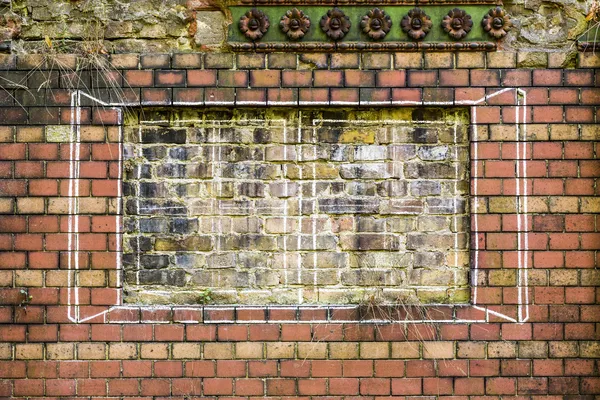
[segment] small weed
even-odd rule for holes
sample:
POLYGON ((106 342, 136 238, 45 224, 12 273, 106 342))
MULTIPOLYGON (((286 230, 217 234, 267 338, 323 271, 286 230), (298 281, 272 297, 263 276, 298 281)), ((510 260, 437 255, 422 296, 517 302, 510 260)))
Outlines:
POLYGON ((203 305, 210 304, 213 300, 213 292, 211 288, 207 288, 200 291, 197 297, 197 303, 200 304, 205 304, 203 305))
POLYGON ((20 290, 21 300, 19 306, 24 307, 25 307, 29 304, 30 304, 33 299, 33 296, 29 295, 28 290, 26 289, 22 289, 20 290))

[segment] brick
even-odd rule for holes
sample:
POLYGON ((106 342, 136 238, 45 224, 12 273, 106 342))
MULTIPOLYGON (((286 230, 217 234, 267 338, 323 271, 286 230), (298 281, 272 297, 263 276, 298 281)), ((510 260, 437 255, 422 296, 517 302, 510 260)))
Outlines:
POLYGON ((439 82, 440 86, 469 86, 469 70, 439 70, 439 82))
POLYGON ((330 100, 332 104, 359 104, 359 89, 343 88, 332 88, 330 91, 330 100))
POLYGON ((563 88, 552 88, 549 92, 549 104, 577 104, 579 101, 579 93, 577 89, 563 88))
POLYGON ((594 123, 594 113, 592 107, 571 107, 567 106, 565 109, 565 121, 572 123, 594 123))
POLYGON ((359 54, 355 53, 335 53, 331 54, 331 60, 330 64, 332 69, 346 69, 359 68, 360 59, 359 58, 359 54))
POLYGON ((310 87, 312 83, 312 71, 301 71, 289 70, 285 70, 281 72, 282 74, 282 86, 287 87, 310 87))
POLYGON ((531 70, 517 70, 512 69, 508 70, 501 70, 501 78, 502 86, 509 87, 514 87, 531 86, 532 78, 531 70))
POLYGON ((202 54, 172 54, 172 68, 200 68, 202 65, 202 54))
POLYGON ((44 129, 40 127, 26 126, 18 126, 17 129, 17 142, 25 143, 34 142, 42 142, 44 139, 44 129))
POLYGON ((279 87, 281 84, 281 72, 278 70, 263 70, 259 71, 250 71, 250 87, 279 87))
POLYGON ((238 71, 218 70, 218 85, 221 87, 247 87, 249 82, 248 73, 247 71, 238 71))
POLYGON ((143 69, 158 69, 169 68, 171 65, 171 56, 168 54, 145 54, 140 56, 140 64, 143 69))
POLYGON ((265 89, 246 89, 240 88, 236 90, 236 104, 243 105, 243 104, 260 105, 266 105, 267 100, 266 93, 265 89))
POLYGON ((295 380, 291 379, 280 379, 276 378, 267 380, 267 387, 266 391, 267 395, 278 396, 288 396, 296 394, 296 387, 295 380))
POLYGON ((346 70, 344 73, 344 81, 346 87, 371 87, 375 86, 375 73, 371 71, 346 70))
POLYGON ((149 70, 128 70, 124 72, 123 77, 129 87, 152 87, 154 82, 154 75, 153 71, 149 70))
POLYGON ((283 53, 272 53, 268 55, 268 64, 269 68, 278 69, 288 69, 288 68, 292 69, 296 68, 297 62, 297 58, 295 54, 283 53))
POLYGON ((215 68, 218 69, 229 69, 233 68, 234 61, 233 54, 221 53, 206 53, 204 56, 204 68, 207 69, 215 68))
POLYGON ((313 83, 314 87, 343 87, 343 71, 327 71, 315 70, 313 73, 314 79, 313 83))
POLYGON ((535 123, 546 122, 544 123, 563 122, 563 107, 559 106, 537 106, 533 108, 533 122, 535 123))
POLYGON ((392 88, 392 103, 399 104, 407 104, 405 103, 414 104, 418 104, 422 102, 422 89, 418 89, 416 88, 412 89, 406 88, 407 89, 392 88))
MULTIPOLYGON (((482 53, 470 52, 458 52, 456 55, 456 68, 485 68, 486 64, 486 54, 482 53)), ((494 66, 489 68, 499 68, 494 66)))
POLYGON ((198 86, 202 87, 209 86, 216 86, 217 80, 217 70, 187 70, 187 86, 198 86))
POLYGON ((533 86, 562 86, 562 70, 549 70, 537 69, 533 71, 533 86))
POLYGON ((470 81, 472 86, 485 86, 500 87, 500 70, 474 70, 476 69, 470 71, 470 81))
POLYGON ((425 52, 424 55, 424 69, 433 69, 454 68, 454 54, 449 52, 425 52))
POLYGON ((436 86, 438 78, 437 71, 416 71, 412 70, 407 72, 407 86, 412 87, 419 87, 436 86))
POLYGON ((299 91, 299 105, 321 105, 329 103, 329 89, 308 89, 301 88, 299 91))
POLYGON ((232 105, 235 100, 235 90, 232 88, 213 88, 205 90, 205 98, 204 100, 206 105, 232 105))

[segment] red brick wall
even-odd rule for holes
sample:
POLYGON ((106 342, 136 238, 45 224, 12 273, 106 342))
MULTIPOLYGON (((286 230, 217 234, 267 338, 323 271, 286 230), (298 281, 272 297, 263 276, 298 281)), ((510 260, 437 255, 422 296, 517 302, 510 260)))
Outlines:
MULTIPOLYGON (((203 397, 227 399, 253 397, 306 398, 446 396, 458 399, 507 396, 569 398, 592 398, 600 394, 598 328, 600 320, 598 258, 600 243, 597 216, 600 209, 598 145, 599 57, 580 53, 578 69, 519 69, 513 53, 446 53, 411 54, 365 54, 301 55, 302 66, 310 58, 313 69, 297 69, 297 55, 238 55, 216 54, 167 56, 114 56, 115 76, 130 104, 175 106, 181 101, 202 105, 272 105, 284 100, 298 105, 378 102, 378 106, 436 105, 440 102, 469 107, 473 121, 472 164, 472 265, 474 305, 380 310, 372 314, 363 308, 315 307, 110 307, 122 301, 119 276, 120 214, 119 197, 121 122, 119 109, 95 106, 85 95, 73 113, 67 78, 57 75, 38 91, 48 72, 33 69, 39 58, 6 56, 0 59, 0 77, 13 81, 0 95, 0 304, 0 397, 203 397), (391 324, 373 321, 393 311, 391 324), (520 88, 517 103, 513 89, 486 99, 504 88, 520 88), (68 139, 80 135, 81 143, 73 146, 68 139), (71 178, 80 176, 77 194, 71 178), (70 124, 78 115, 82 120, 71 129, 70 124), (517 127, 523 140, 516 142, 517 127), (522 213, 516 213, 518 196, 522 213)), ((110 90, 91 88, 95 80, 84 71, 77 82, 82 91, 110 100, 110 90)))

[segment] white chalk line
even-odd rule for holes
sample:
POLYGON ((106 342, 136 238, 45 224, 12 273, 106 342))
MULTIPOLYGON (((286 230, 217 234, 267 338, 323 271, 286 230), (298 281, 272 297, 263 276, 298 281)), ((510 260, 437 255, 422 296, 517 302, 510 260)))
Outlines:
MULTIPOLYGON (((478 240, 475 240, 476 255, 475 260, 475 275, 473 281, 474 285, 473 308, 484 311, 486 316, 485 320, 459 320, 455 319, 446 321, 432 320, 423 320, 423 322, 429 322, 433 321, 444 322, 485 322, 489 321, 489 315, 492 315, 503 318, 512 322, 525 322, 529 317, 529 306, 528 301, 525 305, 525 318, 521 318, 521 311, 519 311, 519 320, 518 321, 501 313, 477 305, 477 283, 476 274, 478 270, 478 257, 479 249, 478 240)), ((472 105, 474 106, 491 98, 511 90, 514 90, 522 94, 524 99, 523 108, 526 117, 526 92, 517 88, 505 88, 474 101, 442 102, 424 102, 402 101, 393 101, 391 105, 472 105)), ((76 131, 80 134, 81 117, 80 100, 82 95, 96 102, 101 105, 113 107, 130 105, 127 103, 110 103, 104 102, 78 90, 71 95, 71 126, 73 131, 73 125, 74 109, 76 114, 77 124, 76 131)), ((80 318, 79 311, 79 307, 78 286, 75 286, 75 301, 76 317, 71 317, 71 286, 68 286, 68 317, 73 322, 84 322, 100 316, 104 317, 106 323, 106 314, 120 305, 112 306, 109 309, 88 317, 80 318)), ((78 186, 79 166, 71 156, 70 163, 70 177, 77 177, 75 185, 78 194, 78 186)), ((472 120, 474 128, 475 143, 474 147, 477 149, 477 133, 476 107, 472 107, 472 120)), ((75 234, 75 248, 76 252, 75 257, 75 268, 77 271, 79 267, 78 252, 79 254, 78 234, 75 234)), ((73 197, 70 197, 69 204, 69 209, 78 212, 77 204, 73 204, 73 197)), ((525 192, 524 206, 525 224, 527 224, 527 197, 525 192)), ((525 292, 526 300, 528 300, 527 277, 527 271, 525 271, 525 292)), ((475 214, 475 233, 477 238, 479 232, 478 230, 477 213, 475 214)), ((525 234, 525 251, 528 251, 528 231, 525 234)), ((70 258, 68 267, 69 273, 68 285, 72 284, 70 277, 71 267, 70 258)), ((169 123, 172 121, 146 121, 146 123, 169 123)), ((527 268, 527 259, 524 265, 519 264, 519 271, 524 268, 527 268)), ((69 246, 70 254, 72 251, 72 236, 69 239, 69 246)), ((516 121, 518 121, 519 106, 517 98, 516 115, 517 113, 516 121)), ((526 168, 526 159, 520 160, 525 170, 526 168)), ((78 154, 80 145, 78 140, 76 146, 76 154, 78 154)), ((474 188, 477 188, 477 173, 474 180, 474 188)), ((70 212, 69 225, 71 226, 73 218, 70 212)), ((75 218, 75 226, 78 230, 78 218, 75 218)), ((526 135, 522 146, 526 149, 526 135)), ((477 192, 475 189, 475 204, 477 204, 477 192)), ((477 158, 475 158, 475 170, 477 170, 477 158)), ((72 194, 72 188, 70 185, 68 193, 72 194)), ((524 118, 523 126, 526 126, 526 118, 524 118)), ((524 306, 519 302, 519 310, 524 306)), ((307 104, 316 105, 316 103, 307 102, 307 104)), ((120 273, 119 266, 117 266, 117 273, 120 273)), ((517 212, 520 217, 520 211, 518 208, 517 212)), ((71 142, 71 151, 73 147, 73 143, 71 142)), ((408 321, 396 321, 405 323, 408 321)), ((116 112, 121 110, 115 108, 116 112)), ((217 101, 211 104, 216 105, 217 101)), ((520 138, 517 143, 521 143, 520 138)), ((350 122, 346 120, 342 122, 350 122)))

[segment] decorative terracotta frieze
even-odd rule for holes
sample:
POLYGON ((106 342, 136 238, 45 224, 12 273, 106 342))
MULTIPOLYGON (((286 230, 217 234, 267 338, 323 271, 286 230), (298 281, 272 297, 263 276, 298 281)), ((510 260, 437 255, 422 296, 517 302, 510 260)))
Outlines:
POLYGON ((252 9, 247 12, 240 18, 239 23, 239 30, 243 33, 245 37, 251 40, 257 40, 263 37, 263 36, 267 31, 270 25, 269 19, 263 12, 257 9, 252 9))
POLYGON ((482 21, 482 26, 485 31, 493 37, 497 39, 500 39, 507 35, 507 32, 511 29, 512 25, 510 18, 506 13, 506 11, 499 7, 490 10, 484 17, 482 21))
POLYGON ((419 8, 415 8, 410 10, 407 15, 402 18, 401 24, 402 30, 407 33, 409 37, 416 40, 420 40, 424 39, 427 34, 430 30, 433 24, 430 17, 422 10, 419 8))
POLYGON ((304 12, 296 8, 287 11, 285 15, 281 18, 280 23, 281 30, 292 40, 297 40, 302 38, 311 26, 311 22, 309 18, 304 13, 304 12))
POLYGON ((320 23, 321 28, 329 38, 335 40, 339 40, 343 38, 350 29, 351 25, 350 19, 345 15, 343 11, 337 8, 332 8, 334 9, 328 10, 327 14, 322 17, 320 23))
POLYGON ((392 21, 389 15, 388 15, 382 10, 378 8, 373 8, 375 9, 370 10, 368 14, 363 17, 360 24, 362 31, 368 35, 372 39, 376 40, 383 39, 387 34, 390 30, 392 26, 392 21))
POLYGON ((235 51, 321 51, 358 50, 382 51, 441 50, 496 50, 496 43, 489 41, 504 38, 512 25, 510 18, 500 6, 489 9, 489 2, 469 2, 463 8, 455 7, 458 3, 444 3, 432 2, 415 7, 415 3, 409 6, 402 3, 390 4, 382 3, 375 6, 366 4, 358 5, 351 4, 328 7, 323 3, 299 4, 295 7, 275 5, 277 0, 268 0, 273 2, 251 8, 240 6, 229 7, 234 21, 239 21, 237 25, 233 24, 229 27, 228 42, 235 51), (279 21, 279 29, 269 29, 269 21, 279 21), (319 26, 315 29, 310 22, 319 20, 319 26))
POLYGON ((471 30, 473 26, 473 22, 471 16, 463 10, 458 8, 454 8, 445 16, 442 22, 442 26, 444 30, 450 37, 454 39, 459 40, 467 36, 467 35, 471 30))

